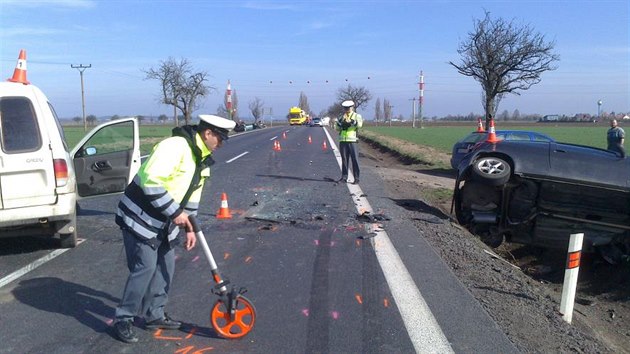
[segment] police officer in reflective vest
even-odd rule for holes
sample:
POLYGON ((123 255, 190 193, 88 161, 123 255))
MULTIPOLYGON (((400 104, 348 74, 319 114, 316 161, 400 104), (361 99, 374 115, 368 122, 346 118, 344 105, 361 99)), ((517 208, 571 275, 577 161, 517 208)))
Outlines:
POLYGON ((354 111, 354 102, 350 100, 346 100, 341 104, 344 109, 345 113, 340 117, 337 120, 336 126, 339 131, 339 144, 342 161, 342 175, 340 181, 343 182, 347 182, 348 174, 348 163, 350 159, 352 163, 353 184, 358 184, 360 179, 360 170, 358 162, 358 140, 357 133, 358 129, 362 127, 363 123, 362 116, 354 111))
POLYGON ((144 316, 146 329, 178 329, 182 323, 170 318, 164 311, 175 267, 174 249, 180 229, 186 229, 185 247, 188 251, 196 245, 196 238, 187 215, 196 215, 205 181, 210 175, 210 167, 214 162, 211 156, 212 152, 228 139, 228 132, 236 126, 234 121, 211 115, 200 115, 199 125, 187 125, 173 129, 173 136, 158 143, 140 168, 137 174, 127 188, 118 205, 116 223, 121 227, 129 272, 123 294, 115 313, 114 332, 119 339, 128 343, 138 342, 138 338, 132 327, 134 316, 144 316))

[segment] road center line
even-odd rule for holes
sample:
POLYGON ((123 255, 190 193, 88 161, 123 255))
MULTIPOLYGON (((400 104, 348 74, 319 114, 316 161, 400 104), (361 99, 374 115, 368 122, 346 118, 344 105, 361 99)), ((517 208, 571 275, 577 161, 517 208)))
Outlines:
POLYGON ((231 159, 226 161, 226 163, 229 163, 249 153, 250 152, 246 151, 241 154, 231 159))
MULTIPOLYGON (((57 249, 27 265, 8 275, 0 279, 0 288, 1 288, 24 275, 37 268, 43 264, 53 259, 69 250, 69 247, 64 249, 57 249)), ((77 239, 77 246, 85 240, 83 239, 77 239)))
MULTIPOLYGON (((425 301, 386 232, 377 224, 371 224, 368 231, 378 236, 369 239, 396 303, 410 338, 417 353, 450 353, 454 352, 436 320, 425 301), (378 246, 375 244, 378 239, 378 246)), ((368 212, 373 214, 373 209, 365 197, 359 185, 347 184, 348 189, 355 198, 352 198, 358 213, 368 212)), ((342 164, 340 153, 327 129, 324 129, 340 168, 342 164)))

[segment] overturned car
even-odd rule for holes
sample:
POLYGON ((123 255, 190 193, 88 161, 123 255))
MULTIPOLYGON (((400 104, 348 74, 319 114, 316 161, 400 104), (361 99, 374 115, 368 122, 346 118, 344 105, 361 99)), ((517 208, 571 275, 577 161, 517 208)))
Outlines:
POLYGON ((496 143, 480 142, 458 165, 458 173, 453 196, 453 205, 458 222, 491 246, 496 247, 504 240, 541 247, 566 249, 570 233, 584 233, 584 251, 599 251, 609 262, 616 263, 625 255, 630 254, 630 159, 625 159, 613 152, 591 147, 555 142, 529 141, 500 141, 496 143))

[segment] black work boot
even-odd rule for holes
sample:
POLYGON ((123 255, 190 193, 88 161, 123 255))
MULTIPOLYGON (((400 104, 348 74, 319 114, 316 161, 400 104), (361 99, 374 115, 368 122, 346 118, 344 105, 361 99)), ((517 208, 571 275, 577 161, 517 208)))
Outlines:
POLYGON ((182 323, 178 321, 175 321, 172 319, 165 313, 164 318, 151 321, 146 323, 145 326, 148 329, 168 329, 173 330, 178 329, 181 327, 182 323))
POLYGON ((138 337, 133 329, 132 321, 126 320, 120 320, 115 323, 113 327, 117 338, 122 341, 126 343, 133 343, 138 342, 138 337))

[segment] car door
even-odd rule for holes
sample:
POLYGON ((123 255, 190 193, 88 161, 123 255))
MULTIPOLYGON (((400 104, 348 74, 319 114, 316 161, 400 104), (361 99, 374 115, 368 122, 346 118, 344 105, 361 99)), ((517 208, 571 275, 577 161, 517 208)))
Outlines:
POLYGON ((104 195, 122 192, 137 172, 141 164, 139 144, 139 129, 137 120, 133 118, 124 118, 102 124, 95 128, 80 141, 71 152, 76 175, 78 199, 99 195, 104 195))
POLYGON ((622 188, 628 187, 629 183, 630 171, 628 167, 628 159, 622 158, 613 152, 584 146, 558 143, 551 143, 550 159, 551 165, 551 170, 554 176, 566 180, 574 180, 590 184, 609 185, 622 188))

